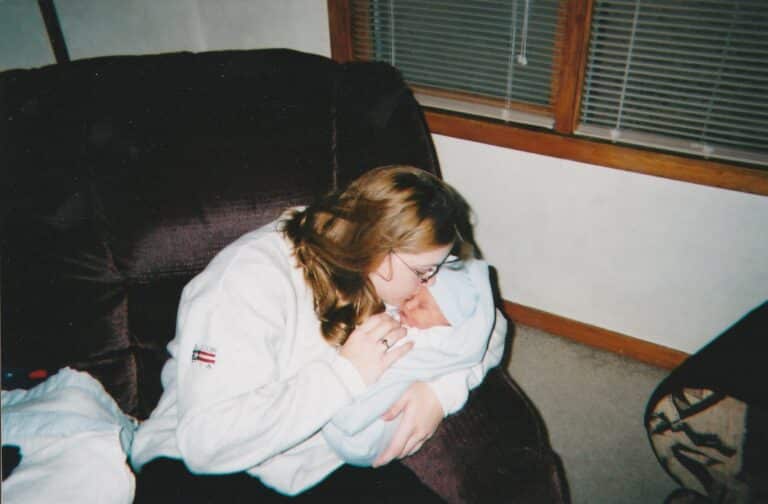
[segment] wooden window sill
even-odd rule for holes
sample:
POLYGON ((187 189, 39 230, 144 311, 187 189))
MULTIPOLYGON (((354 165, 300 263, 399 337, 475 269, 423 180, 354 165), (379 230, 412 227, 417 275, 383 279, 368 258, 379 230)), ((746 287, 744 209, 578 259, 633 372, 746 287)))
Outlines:
POLYGON ((434 110, 425 110, 425 117, 432 133, 474 141, 544 155, 698 184, 761 195, 768 195, 768 171, 716 161, 699 159, 638 148, 623 146, 595 140, 559 134, 551 131, 502 123, 481 118, 461 116, 453 113, 434 110))

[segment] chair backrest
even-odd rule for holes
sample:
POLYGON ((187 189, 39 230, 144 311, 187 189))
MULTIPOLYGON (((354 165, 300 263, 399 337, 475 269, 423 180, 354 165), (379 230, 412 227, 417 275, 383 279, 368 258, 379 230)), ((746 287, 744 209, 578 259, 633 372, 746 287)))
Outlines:
POLYGON ((222 247, 244 233, 274 219, 285 207, 304 203, 334 187, 341 187, 367 169, 384 164, 407 163, 440 174, 434 151, 421 111, 396 70, 381 63, 339 64, 320 56, 280 49, 105 57, 0 74, 0 148, 2 260, 2 367, 53 370, 68 366, 87 371, 99 379, 127 413, 145 418, 161 394, 160 370, 167 357, 165 346, 174 335, 176 311, 181 289, 222 247))

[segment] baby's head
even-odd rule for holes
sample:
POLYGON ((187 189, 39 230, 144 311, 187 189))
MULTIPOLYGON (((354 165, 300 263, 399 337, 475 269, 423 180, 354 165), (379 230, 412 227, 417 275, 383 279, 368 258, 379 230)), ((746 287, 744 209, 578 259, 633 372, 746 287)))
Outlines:
POLYGON ((434 282, 427 288, 422 288, 413 299, 403 304, 400 308, 401 319, 408 325, 422 329, 442 325, 456 327, 473 315, 478 302, 479 294, 472 282, 466 269, 442 268, 437 275, 434 282))
POLYGON ((456 327, 472 316, 477 306, 479 295, 478 290, 472 282, 466 269, 443 268, 438 274, 435 281, 428 289, 436 301, 441 311, 452 327, 456 327))

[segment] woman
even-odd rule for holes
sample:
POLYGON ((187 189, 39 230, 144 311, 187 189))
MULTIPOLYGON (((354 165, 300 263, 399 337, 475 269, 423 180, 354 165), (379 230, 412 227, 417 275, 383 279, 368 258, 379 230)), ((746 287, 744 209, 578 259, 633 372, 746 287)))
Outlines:
POLYGON ((406 333, 399 323, 384 312, 384 305, 399 306, 418 298, 427 313, 435 309, 424 290, 451 252, 463 259, 473 252, 471 243, 460 238, 472 236, 467 203, 452 188, 428 173, 411 167, 383 167, 364 174, 342 192, 332 193, 306 209, 291 211, 273 223, 247 234, 224 249, 183 291, 178 314, 176 338, 167 346, 171 356, 162 373, 164 392, 156 409, 137 431, 132 451, 132 464, 140 472, 137 500, 160 497, 143 495, 144 489, 158 486, 148 482, 170 470, 188 475, 187 484, 161 497, 165 500, 190 502, 219 485, 243 485, 244 501, 279 502, 291 494, 306 500, 323 499, 330 495, 350 495, 353 501, 380 502, 401 498, 438 499, 402 465, 390 462, 413 453, 433 434, 443 417, 462 407, 468 392, 500 358, 504 337, 495 333, 482 364, 428 383, 417 382, 384 414, 384 420, 400 419, 390 445, 374 463, 378 470, 346 467, 318 433, 337 411, 349 403, 411 349, 411 343, 392 348, 406 333))

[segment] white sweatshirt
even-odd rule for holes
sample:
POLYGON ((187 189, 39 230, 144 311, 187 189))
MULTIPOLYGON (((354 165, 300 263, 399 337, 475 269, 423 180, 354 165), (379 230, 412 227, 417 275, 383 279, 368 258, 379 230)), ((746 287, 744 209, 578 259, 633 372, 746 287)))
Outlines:
MULTIPOLYGON (((163 396, 150 417, 140 425, 132 444, 131 462, 135 469, 160 456, 182 459, 192 472, 213 474, 245 471, 281 493, 294 495, 314 485, 343 463, 319 432, 335 413, 365 391, 365 384, 354 366, 323 339, 313 305, 312 294, 294 260, 288 240, 277 230, 277 221, 245 235, 221 251, 206 268, 184 288, 178 312, 176 336, 168 345, 170 356, 162 371, 163 396)), ((503 317, 497 317, 497 326, 483 362, 473 368, 450 374, 430 382, 447 415, 458 410, 465 403, 469 389, 478 385, 489 368, 500 362, 506 329, 503 317)))

